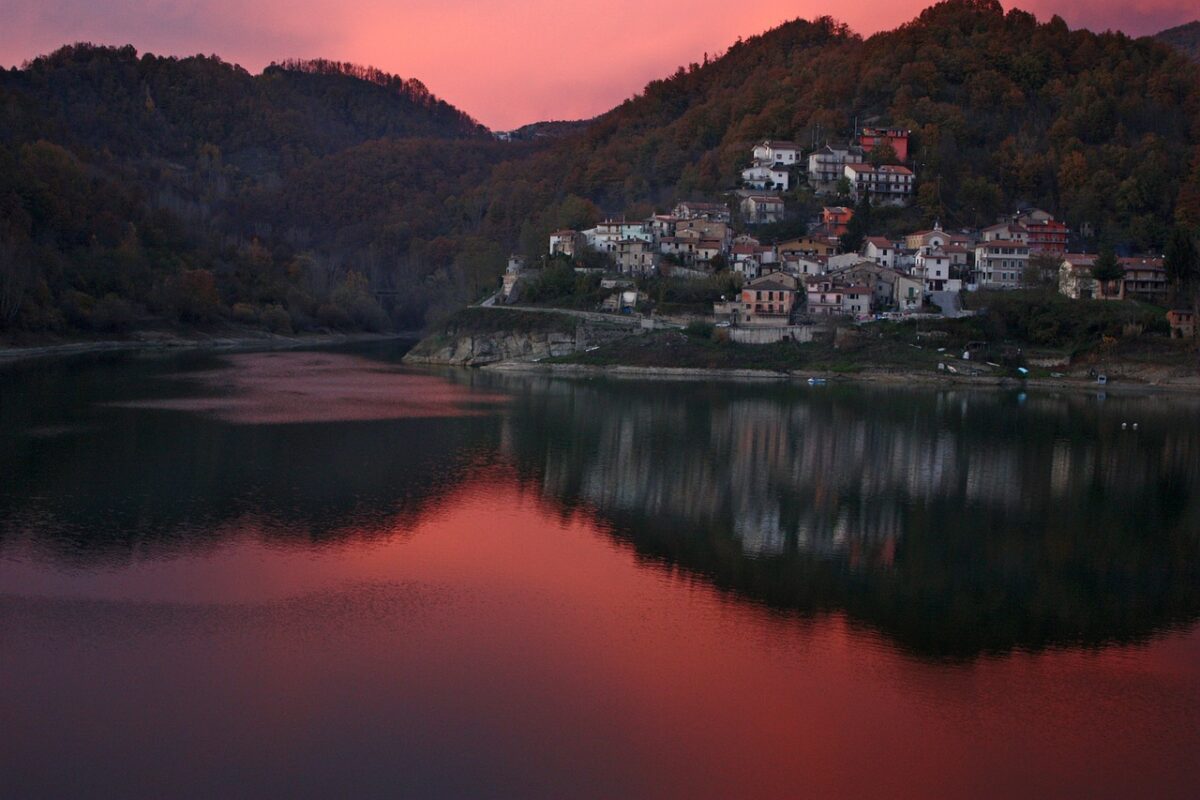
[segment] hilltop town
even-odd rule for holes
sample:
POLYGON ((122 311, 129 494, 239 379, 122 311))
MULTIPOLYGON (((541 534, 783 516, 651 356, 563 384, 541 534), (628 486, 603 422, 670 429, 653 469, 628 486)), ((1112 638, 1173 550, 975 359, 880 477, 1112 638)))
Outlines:
POLYGON ((1135 382, 1193 386, 1196 374, 1196 302, 1193 276, 1200 265, 1192 238, 1185 236, 1165 253, 1115 253, 1093 229, 1074 231, 1051 211, 1025 206, 976 229, 933 224, 897 233, 897 226, 922 217, 912 205, 917 186, 909 151, 908 130, 861 128, 850 144, 803 147, 791 141, 765 140, 750 147, 741 185, 716 198, 678 201, 667 213, 606 218, 587 228, 555 230, 535 264, 514 255, 499 289, 483 303, 490 313, 454 316, 409 355, 413 362, 471 364, 562 361, 578 366, 658 370, 675 367, 800 374, 865 372, 911 375, 934 370, 948 378, 1089 380, 1105 383, 1110 372, 1135 382), (796 198, 799 193, 827 201, 810 220, 796 215, 796 198))
POLYGON ((548 294, 523 290, 540 282, 544 271, 569 267, 581 276, 598 276, 588 293, 595 310, 625 313, 664 314, 646 289, 651 283, 678 285, 685 282, 726 289, 703 310, 692 305, 689 318, 709 320, 736 341, 761 344, 788 340, 809 341, 814 324, 834 318, 857 321, 969 316, 961 298, 972 293, 1033 288, 1054 288, 1074 300, 1131 300, 1162 309, 1173 336, 1195 337, 1195 312, 1171 283, 1163 254, 1087 252, 1072 246, 1097 239, 1093 230, 1073 231, 1049 210, 1022 207, 982 228, 951 229, 936 221, 930 228, 889 235, 870 229, 876 210, 910 207, 917 189, 906 129, 863 127, 848 145, 824 144, 806 149, 792 141, 766 140, 752 146, 741 184, 719 200, 679 201, 670 211, 641 219, 607 218, 586 229, 553 231, 543 260, 533 266, 514 256, 494 303, 518 305, 548 294), (778 229, 788 220, 788 195, 799 183, 814 196, 838 202, 822 207, 818 216, 783 227, 805 232, 776 240, 758 233, 778 229))

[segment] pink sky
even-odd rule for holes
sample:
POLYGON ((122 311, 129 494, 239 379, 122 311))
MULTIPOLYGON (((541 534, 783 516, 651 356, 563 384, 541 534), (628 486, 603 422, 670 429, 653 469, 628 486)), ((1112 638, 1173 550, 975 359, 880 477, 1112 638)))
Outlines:
MULTIPOLYGON (((167 54, 213 53, 256 71, 271 61, 292 57, 322 57, 368 64, 425 82, 431 90, 497 130, 538 120, 582 118, 600 113, 681 65, 722 50, 739 37, 752 36, 791 18, 833 15, 865 35, 909 20, 933 0, 754 0, 738 3, 721 0, 693 0, 686 4, 649 0, 356 0, 0 0, 0 64, 13 65, 72 41, 135 45, 140 51, 167 54)), ((1147 34, 1200 17, 1195 0, 1027 0, 1018 4, 1045 19, 1057 12, 1074 27, 1121 29, 1133 35, 1147 34)))

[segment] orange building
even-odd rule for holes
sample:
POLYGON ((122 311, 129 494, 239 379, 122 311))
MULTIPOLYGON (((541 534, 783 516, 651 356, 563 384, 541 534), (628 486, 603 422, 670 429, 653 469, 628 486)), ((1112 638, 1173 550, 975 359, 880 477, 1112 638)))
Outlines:
POLYGON ((846 233, 848 224, 853 216, 853 210, 847 207, 842 207, 825 207, 822 211, 822 224, 832 236, 839 237, 846 233))
POLYGON ((907 163, 909 150, 909 131, 900 129, 871 128, 865 127, 860 130, 859 145, 865 153, 869 153, 876 147, 886 144, 890 144, 896 154, 898 161, 907 163))

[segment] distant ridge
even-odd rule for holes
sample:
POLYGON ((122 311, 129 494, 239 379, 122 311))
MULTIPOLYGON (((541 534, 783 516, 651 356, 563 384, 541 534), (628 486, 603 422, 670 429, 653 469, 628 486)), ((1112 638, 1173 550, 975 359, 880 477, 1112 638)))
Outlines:
POLYGON ((1165 30, 1155 35, 1154 38, 1175 47, 1194 61, 1200 62, 1200 19, 1189 23, 1165 30))

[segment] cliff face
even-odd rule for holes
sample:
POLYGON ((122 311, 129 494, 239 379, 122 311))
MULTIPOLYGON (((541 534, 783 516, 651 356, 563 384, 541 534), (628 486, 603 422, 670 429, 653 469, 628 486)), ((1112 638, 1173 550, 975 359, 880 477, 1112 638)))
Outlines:
POLYGON ((462 332, 451 334, 435 334, 424 339, 403 358, 408 363, 466 366, 478 366, 508 360, 533 360, 548 357, 567 355, 578 350, 576 334, 553 331, 499 332, 462 332))

